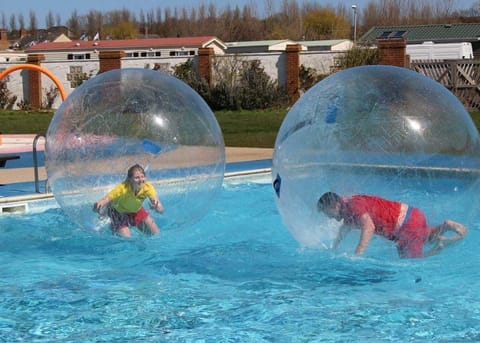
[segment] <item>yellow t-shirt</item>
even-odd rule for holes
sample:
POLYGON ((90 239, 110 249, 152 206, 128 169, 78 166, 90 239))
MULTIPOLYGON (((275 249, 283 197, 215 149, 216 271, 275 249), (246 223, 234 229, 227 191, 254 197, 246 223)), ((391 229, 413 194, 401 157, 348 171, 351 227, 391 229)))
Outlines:
POLYGON ((113 207, 120 213, 135 213, 139 211, 142 206, 143 202, 146 198, 151 198, 156 196, 156 192, 152 184, 148 182, 144 183, 137 194, 135 195, 134 191, 129 182, 124 181, 113 188, 108 194, 112 202, 113 207))

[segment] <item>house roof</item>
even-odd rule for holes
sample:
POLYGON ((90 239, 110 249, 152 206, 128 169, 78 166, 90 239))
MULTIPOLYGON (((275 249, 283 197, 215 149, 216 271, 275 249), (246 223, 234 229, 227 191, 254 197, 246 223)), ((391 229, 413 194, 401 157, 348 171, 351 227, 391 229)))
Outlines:
POLYGON ((375 44, 377 39, 386 38, 405 38, 408 43, 420 43, 426 41, 441 42, 445 43, 450 42, 476 42, 480 37, 480 23, 454 23, 450 24, 413 25, 397 26, 377 26, 373 27, 360 38, 359 43, 375 44))
POLYGON ((124 49, 131 49, 160 48, 165 47, 165 48, 198 47, 205 47, 213 43, 216 43, 225 49, 226 48, 225 44, 215 37, 211 36, 203 36, 199 37, 160 38, 138 39, 112 40, 95 40, 93 41, 77 40, 69 42, 47 42, 39 43, 25 50, 27 53, 60 51, 71 50, 80 50, 82 51, 94 49, 101 50, 124 49))
POLYGON ((300 41, 299 43, 303 45, 308 47, 321 46, 329 47, 334 46, 338 44, 344 43, 346 41, 350 41, 346 39, 339 39, 337 40, 324 40, 304 41, 300 41))
POLYGON ((294 43, 294 42, 288 39, 268 39, 264 40, 255 40, 249 41, 233 42, 229 42, 225 43, 228 47, 233 46, 267 46, 279 44, 284 43, 294 43))
POLYGON ((245 47, 269 47, 274 46, 280 44, 293 44, 296 42, 286 39, 282 39, 284 40, 266 40, 250 41, 228 42, 226 44, 228 48, 245 47))

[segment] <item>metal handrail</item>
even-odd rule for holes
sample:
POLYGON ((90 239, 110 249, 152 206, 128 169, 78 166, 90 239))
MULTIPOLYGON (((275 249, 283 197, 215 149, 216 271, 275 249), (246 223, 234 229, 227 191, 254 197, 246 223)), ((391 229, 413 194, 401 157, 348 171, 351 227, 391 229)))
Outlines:
MULTIPOLYGON (((42 133, 36 135, 33 141, 33 150, 32 148, 33 154, 34 171, 35 185, 35 189, 36 193, 41 193, 39 183, 38 161, 37 150, 37 144, 38 140, 42 137, 46 140, 46 135, 42 133)), ((45 183, 45 193, 47 193, 47 188, 48 178, 45 183)))

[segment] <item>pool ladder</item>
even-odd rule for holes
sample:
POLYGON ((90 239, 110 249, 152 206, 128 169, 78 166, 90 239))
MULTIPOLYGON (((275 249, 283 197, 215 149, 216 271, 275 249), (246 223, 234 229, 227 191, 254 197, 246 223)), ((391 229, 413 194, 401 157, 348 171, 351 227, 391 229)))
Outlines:
MULTIPOLYGON (((36 135, 33 141, 33 150, 32 148, 33 154, 34 173, 35 183, 35 189, 36 193, 42 193, 40 190, 39 172, 38 170, 39 168, 38 163, 37 146, 38 140, 43 137, 46 141, 46 137, 45 134, 41 133, 36 135)), ((48 177, 45 181, 45 192, 43 193, 48 193, 48 177)))

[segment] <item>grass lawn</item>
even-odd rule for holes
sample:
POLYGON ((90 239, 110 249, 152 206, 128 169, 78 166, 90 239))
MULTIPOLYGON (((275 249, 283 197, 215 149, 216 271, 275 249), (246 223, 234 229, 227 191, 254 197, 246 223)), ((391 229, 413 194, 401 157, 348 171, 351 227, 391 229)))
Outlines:
MULTIPOLYGON (((226 146, 235 147, 248 147, 273 148, 277 133, 285 116, 289 112, 285 109, 278 110, 250 111, 219 111, 215 113, 217 119, 222 130, 226 146)), ((0 132, 7 134, 35 133, 45 133, 54 112, 14 111, 0 110, 0 132)), ((480 128, 480 112, 472 112, 471 116, 477 128, 480 128)))
POLYGON ((278 131, 287 112, 286 108, 281 110, 249 111, 219 111, 215 113, 223 134, 226 146, 248 147, 273 148, 278 131))
POLYGON ((26 133, 30 134, 45 133, 53 115, 53 112, 45 111, 40 112, 30 111, 22 111, 0 110, 0 132, 7 134, 21 134, 26 133))
MULTIPOLYGON (((219 111, 215 113, 223 134, 226 146, 249 147, 273 148, 278 130, 287 112, 286 108, 279 110, 251 111, 219 111)), ((7 134, 19 134, 26 133, 31 134, 46 133, 49 124, 54 112, 14 111, 0 110, 0 132, 7 134)))
POLYGON ((480 112, 471 112, 470 114, 473 121, 477 128, 478 129, 480 130, 480 112))

